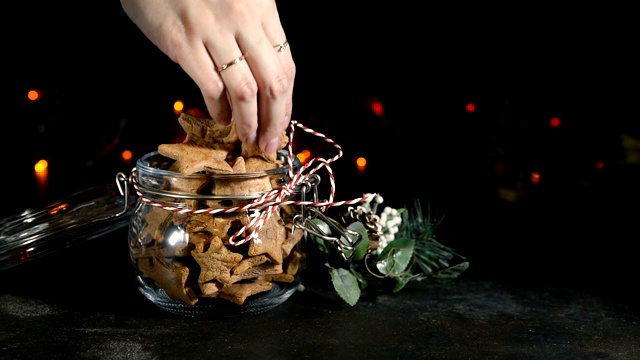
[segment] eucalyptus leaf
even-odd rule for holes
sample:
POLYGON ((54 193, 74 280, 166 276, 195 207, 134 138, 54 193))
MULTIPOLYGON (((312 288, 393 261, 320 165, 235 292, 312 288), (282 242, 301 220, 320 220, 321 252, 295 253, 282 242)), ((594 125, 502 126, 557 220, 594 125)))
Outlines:
POLYGON ((395 292, 393 293, 401 291, 407 283, 414 280, 419 281, 426 279, 426 276, 425 276, 418 274, 414 275, 408 274, 403 274, 403 275, 395 279, 397 279, 396 285, 392 291, 395 292))
MULTIPOLYGON (((346 228, 349 230, 354 231, 360 234, 361 238, 355 249, 355 254, 353 257, 353 261, 358 261, 363 259, 368 249, 369 245, 369 240, 368 233, 365 227, 362 223, 358 221, 351 224, 346 228)), ((347 240, 342 237, 341 238, 342 242, 347 240)), ((347 254, 350 254, 350 250, 347 254)))
POLYGON ((397 275, 406 271, 413 258, 413 252, 415 244, 415 240, 407 238, 398 238, 387 244, 387 245, 378 257, 376 264, 377 269, 383 274, 390 275, 397 275))
POLYGON ((352 273, 345 269, 341 268, 333 268, 329 268, 334 288, 344 301, 352 306, 356 304, 359 299, 361 292, 357 278, 352 273))
POLYGON ((363 274, 359 272, 358 266, 359 264, 354 262, 349 265, 349 270, 352 274, 357 280, 359 284, 360 289, 362 290, 366 289, 369 283, 368 280, 368 276, 364 276, 363 274))

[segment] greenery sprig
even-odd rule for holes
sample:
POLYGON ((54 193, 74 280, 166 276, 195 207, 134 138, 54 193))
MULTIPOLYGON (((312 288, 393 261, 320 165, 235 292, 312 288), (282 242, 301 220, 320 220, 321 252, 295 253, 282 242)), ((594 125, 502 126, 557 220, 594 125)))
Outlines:
MULTIPOLYGON (((355 208, 351 207, 342 217, 345 228, 360 235, 361 239, 353 249, 337 249, 320 236, 308 234, 311 240, 322 253, 326 254, 326 264, 334 288, 343 300, 352 306, 356 304, 364 290, 388 290, 394 292, 400 291, 411 281, 427 283, 439 283, 452 281, 462 274, 469 266, 464 257, 458 254, 451 248, 440 243, 436 238, 436 230, 444 218, 435 220, 431 218, 430 211, 424 213, 418 199, 411 209, 386 207, 378 214, 378 208, 384 199, 379 195, 355 208), (346 262, 344 254, 349 258, 346 262)), ((331 226, 319 218, 311 220, 328 236, 344 239, 344 235, 335 233, 331 226)))

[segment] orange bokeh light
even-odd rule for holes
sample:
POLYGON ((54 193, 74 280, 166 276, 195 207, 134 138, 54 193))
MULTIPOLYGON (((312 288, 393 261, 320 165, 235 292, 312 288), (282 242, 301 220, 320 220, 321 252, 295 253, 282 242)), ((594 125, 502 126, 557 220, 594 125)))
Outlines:
POLYGON ((44 196, 46 192, 48 185, 48 176, 49 178, 48 169, 48 161, 44 159, 40 159, 42 160, 37 161, 34 167, 35 176, 38 187, 38 192, 40 196, 44 196))
POLYGON ((42 173, 46 172, 48 168, 48 164, 47 160, 41 159, 35 164, 34 169, 36 173, 42 173))
POLYGON ((533 171, 531 174, 531 183, 534 184, 539 184, 541 179, 540 173, 536 171, 533 171))
POLYGON ((176 100, 178 101, 175 101, 173 106, 174 112, 179 113, 181 113, 182 112, 184 108, 184 103, 180 100, 176 100))
POLYGON ((302 164, 304 164, 308 161, 311 156, 311 154, 310 150, 306 149, 304 150, 303 150, 299 153, 296 155, 299 160, 302 164))
POLYGON ((29 100, 34 101, 38 100, 40 97, 40 93, 36 90, 30 90, 27 95, 29 99, 29 100))
POLYGON ((125 161, 129 161, 133 158, 133 154, 132 151, 128 150, 124 150, 121 154, 122 159, 125 161))
POLYGON ((367 162, 366 158, 362 157, 358 157, 356 160, 357 169, 359 174, 362 175, 365 173, 367 162))

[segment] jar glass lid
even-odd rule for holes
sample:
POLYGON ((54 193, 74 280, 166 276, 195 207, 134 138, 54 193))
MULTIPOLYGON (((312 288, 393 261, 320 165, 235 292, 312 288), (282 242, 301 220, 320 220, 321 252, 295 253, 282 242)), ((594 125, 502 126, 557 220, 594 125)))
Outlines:
POLYGON ((96 186, 83 190, 39 208, 26 209, 21 213, 0 220, 0 270, 4 270, 29 261, 51 254, 79 243, 96 238, 121 228, 129 224, 133 206, 133 197, 129 196, 126 184, 126 176, 121 182, 125 185, 123 190, 121 183, 96 186))

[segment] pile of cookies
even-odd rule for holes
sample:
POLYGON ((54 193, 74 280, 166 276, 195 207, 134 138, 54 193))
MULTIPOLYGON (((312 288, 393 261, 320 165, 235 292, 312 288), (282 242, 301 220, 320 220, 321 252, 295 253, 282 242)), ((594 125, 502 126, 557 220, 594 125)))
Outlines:
MULTIPOLYGON (((131 220, 140 224, 129 242, 131 258, 138 274, 146 281, 150 281, 165 292, 171 299, 193 305, 205 298, 222 298, 242 306, 250 297, 270 291, 275 283, 293 283, 304 266, 305 255, 299 244, 304 232, 293 225, 293 218, 296 214, 295 206, 280 205, 259 230, 258 235, 245 242, 231 241, 238 231, 244 228, 244 236, 251 234, 257 225, 249 225, 254 213, 243 211, 224 213, 174 211, 142 202, 131 220)), ((274 189, 274 183, 265 172, 285 165, 275 154, 267 154, 254 145, 246 145, 238 140, 234 120, 228 125, 220 125, 211 119, 201 118, 183 113, 178 120, 187 135, 182 143, 158 145, 158 153, 172 161, 167 170, 175 175, 167 176, 165 187, 181 194, 211 194, 215 199, 264 193, 274 189), (208 176, 190 176, 195 174, 205 174, 208 176)), ((218 207, 225 201, 213 200, 202 201, 199 197, 188 197, 179 197, 182 209, 197 209, 208 205, 218 207)), ((286 146, 288 139, 283 131, 280 149, 286 146)))

